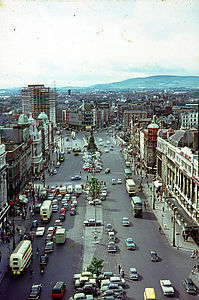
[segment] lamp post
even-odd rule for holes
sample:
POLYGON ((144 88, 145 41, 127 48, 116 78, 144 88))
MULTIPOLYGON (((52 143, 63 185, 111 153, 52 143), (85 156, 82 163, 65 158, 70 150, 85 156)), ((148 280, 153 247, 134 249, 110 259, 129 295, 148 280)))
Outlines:
POLYGON ((175 244, 175 234, 176 236, 175 232, 176 228, 175 227, 176 220, 175 219, 177 207, 173 207, 173 247, 177 246, 175 244))
MULTIPOLYGON (((15 225, 14 221, 15 213, 15 201, 14 199, 14 203, 13 210, 14 208, 13 215, 13 250, 14 250, 16 246, 15 239, 15 225)), ((15 198, 16 200, 16 197, 15 198)))
POLYGON ((152 192, 153 206, 154 211, 155 209, 155 201, 154 188, 154 184, 152 182, 152 192))

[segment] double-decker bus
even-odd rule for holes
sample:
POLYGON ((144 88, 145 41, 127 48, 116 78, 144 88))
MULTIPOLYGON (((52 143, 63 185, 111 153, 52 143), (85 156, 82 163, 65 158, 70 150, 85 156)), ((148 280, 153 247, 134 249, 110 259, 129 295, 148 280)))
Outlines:
POLYGON ((136 194, 136 190, 135 183, 133 179, 127 179, 126 182, 126 190, 130 197, 131 196, 136 194))
POLYGON ((45 200, 42 205, 40 209, 40 213, 41 219, 44 223, 46 221, 47 223, 50 219, 52 214, 52 201, 50 200, 45 200))
POLYGON ((132 179, 132 174, 130 169, 128 168, 124 169, 125 180, 126 179, 132 179))
POLYGON ((31 260, 32 256, 32 245, 30 240, 24 240, 20 242, 13 252, 10 257, 10 267, 12 270, 13 275, 20 275, 29 264, 31 260))
POLYGON ((134 196, 133 198, 132 196, 131 205, 132 213, 134 216, 135 217, 142 217, 142 202, 139 196, 134 196))

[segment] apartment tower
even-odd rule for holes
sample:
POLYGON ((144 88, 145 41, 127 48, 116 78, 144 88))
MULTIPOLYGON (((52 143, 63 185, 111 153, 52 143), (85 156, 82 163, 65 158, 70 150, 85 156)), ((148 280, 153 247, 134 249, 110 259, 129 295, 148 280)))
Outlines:
POLYGON ((56 92, 49 87, 45 87, 44 85, 28 85, 28 87, 24 87, 22 90, 22 112, 28 116, 31 112, 36 120, 38 116, 42 111, 46 113, 50 121, 52 121, 55 125, 56 123, 56 92))

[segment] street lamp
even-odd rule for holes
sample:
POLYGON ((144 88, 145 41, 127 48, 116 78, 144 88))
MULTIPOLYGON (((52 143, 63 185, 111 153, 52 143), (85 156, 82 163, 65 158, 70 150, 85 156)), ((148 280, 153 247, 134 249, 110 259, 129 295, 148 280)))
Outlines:
POLYGON ((152 182, 152 192, 153 206, 154 211, 155 209, 155 201, 154 188, 154 184, 152 182))
POLYGON ((177 246, 175 244, 175 228, 176 230, 175 226, 176 220, 175 219, 177 207, 173 207, 173 247, 177 246))
MULTIPOLYGON (((15 213, 15 199, 14 201, 13 210, 14 208, 13 213, 13 250, 14 250, 16 246, 15 239, 15 225, 14 221, 15 213)), ((16 197, 15 198, 16 200, 16 197)))

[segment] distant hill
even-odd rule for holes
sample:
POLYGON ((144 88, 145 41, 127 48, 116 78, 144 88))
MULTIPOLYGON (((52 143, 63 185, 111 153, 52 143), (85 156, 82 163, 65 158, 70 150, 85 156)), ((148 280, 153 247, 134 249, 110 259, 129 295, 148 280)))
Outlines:
POLYGON ((105 90, 134 89, 182 89, 180 88, 188 89, 192 89, 199 88, 199 76, 181 76, 163 75, 159 75, 157 76, 152 76, 141 78, 133 78, 117 82, 110 83, 106 84, 98 84, 90 86, 90 88, 95 89, 105 90))

